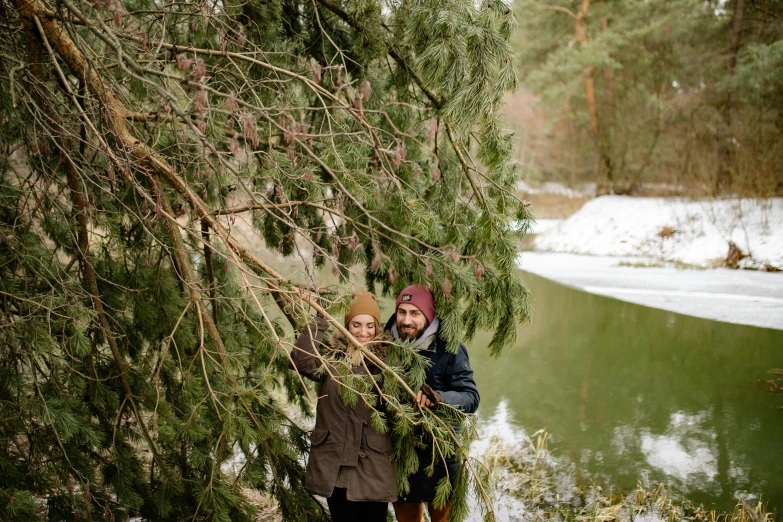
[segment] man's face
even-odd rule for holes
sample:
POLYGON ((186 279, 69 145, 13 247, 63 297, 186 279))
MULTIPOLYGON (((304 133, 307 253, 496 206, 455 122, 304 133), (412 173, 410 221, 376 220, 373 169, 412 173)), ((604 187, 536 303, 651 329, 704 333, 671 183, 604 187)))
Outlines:
POLYGON ((414 340, 418 338, 428 325, 427 320, 423 313, 414 305, 407 303, 402 303, 397 307, 396 314, 396 324, 399 336, 403 339, 414 340))

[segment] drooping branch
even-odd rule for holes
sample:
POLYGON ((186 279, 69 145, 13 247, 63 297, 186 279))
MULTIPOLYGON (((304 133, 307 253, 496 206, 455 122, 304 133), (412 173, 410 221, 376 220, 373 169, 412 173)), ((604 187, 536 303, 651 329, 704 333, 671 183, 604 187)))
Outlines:
MULTIPOLYGON (((281 36, 280 52, 262 52, 258 33, 237 9, 181 13, 178 5, 164 2, 144 11, 123 12, 111 23, 112 9, 64 0, 13 0, 23 7, 11 15, 39 19, 40 31, 52 44, 52 62, 38 60, 48 77, 37 89, 59 111, 60 122, 40 112, 34 93, 17 91, 21 107, 34 117, 11 113, 12 132, 38 177, 23 182, 41 194, 53 191, 32 219, 45 225, 32 233, 59 246, 64 228, 49 228, 49 207, 60 210, 69 190, 57 152, 67 148, 89 204, 87 217, 96 283, 135 396, 125 394, 87 291, 56 288, 59 281, 72 284, 73 273, 60 274, 68 260, 58 254, 40 281, 53 287, 54 298, 72 303, 67 313, 88 315, 93 321, 78 320, 75 334, 67 317, 57 326, 58 344, 45 358, 66 361, 63 369, 44 368, 52 381, 78 373, 97 409, 78 416, 84 429, 96 428, 109 435, 97 445, 104 457, 90 456, 99 466, 120 466, 140 497, 160 486, 159 477, 186 484, 170 518, 184 519, 222 511, 214 497, 247 481, 277 490, 284 517, 298 520, 310 506, 303 492, 302 456, 308 449, 303 429, 288 430, 275 404, 282 399, 275 391, 284 382, 289 401, 305 404, 294 374, 285 365, 291 333, 280 333, 284 314, 294 328, 316 309, 362 353, 365 366, 381 368, 383 382, 340 373, 348 393, 378 408, 378 395, 390 406, 372 421, 395 430, 417 424, 434 435, 437 458, 468 452, 450 428, 461 415, 444 405, 432 413, 409 406, 421 374, 422 359, 398 346, 389 347, 393 368, 358 344, 324 308, 337 306, 333 291, 320 287, 310 265, 325 259, 354 274, 364 264, 366 286, 381 282, 387 294, 413 281, 436 286, 440 274, 460 270, 443 308, 446 335, 451 341, 467 328, 455 328, 471 293, 495 301, 494 274, 507 268, 484 251, 471 252, 474 239, 494 233, 517 208, 496 206, 499 185, 515 179, 505 136, 495 124, 494 101, 509 80, 488 69, 475 72, 472 52, 455 57, 488 111, 463 112, 456 94, 447 112, 455 133, 448 140, 421 125, 439 112, 402 67, 415 64, 430 90, 450 99, 450 88, 424 69, 403 44, 384 54, 383 20, 364 25, 364 35, 348 30, 330 42, 348 58, 353 44, 373 37, 371 52, 351 56, 359 70, 381 74, 380 81, 340 69, 334 56, 314 64, 288 36, 281 36), (275 249, 284 257, 300 256, 311 282, 301 284, 254 249, 275 249), (148 446, 130 408, 134 398, 168 470, 163 474, 155 458, 149 466, 148 446), (217 462, 240 450, 249 458, 232 484, 217 462), (491 143, 477 153, 491 162, 485 176, 472 153, 472 132, 491 143), (493 210, 486 227, 468 227, 482 211, 481 195, 493 210), (474 261, 495 265, 483 281, 469 273, 474 261), (407 78, 404 91, 389 80, 396 72, 407 78), (420 174, 434 161, 444 170, 430 176, 420 174), (396 68, 391 57, 395 50, 409 61, 396 68), (237 228, 233 227, 239 212, 253 214, 237 228), (96 362, 86 360, 91 336, 96 362), (363 113, 356 92, 369 102, 363 113), (63 138, 62 147, 52 146, 52 136, 63 138), (108 398, 100 382, 113 383, 108 398), (142 465, 129 473, 128 460, 142 465), (258 235, 246 242, 247 229, 258 235), (193 490, 206 492, 194 501, 193 490)), ((471 20, 479 7, 448 11, 488 32, 487 55, 504 57, 508 51, 505 19, 471 20)), ((346 26, 314 0, 316 12, 344 30, 346 26)), ((28 216, 34 199, 25 195, 18 206, 28 216)), ((424 32, 415 44, 425 46, 439 40, 424 32)), ((3 44, 25 41, 23 33, 0 38, 3 44)), ((243 509, 240 496, 225 503, 226 509, 243 509)), ((130 503, 112 482, 121 510, 130 503)), ((399 462, 410 462, 408 436, 399 462)), ((326 23, 314 37, 330 38, 326 23)), ((55 253, 48 244, 38 249, 45 255, 55 253)), ((157 509, 156 502, 144 500, 144 509, 157 509)), ((76 218, 69 221, 76 239, 76 218)), ((26 70, 16 78, 33 79, 26 70)), ((404 8, 397 18, 404 28, 404 8)))
POLYGON ((209 224, 201 220, 201 228, 206 272, 208 288, 212 308, 214 323, 218 325, 218 305, 216 299, 215 277, 214 274, 212 249, 210 237, 209 224))
MULTIPOLYGON (((97 282, 97 277, 89 253, 88 218, 89 202, 86 194, 82 188, 82 183, 77 170, 65 147, 58 138, 53 136, 55 143, 59 150, 65 169, 68 186, 70 190, 73 207, 78 229, 76 246, 83 274, 92 305, 98 317, 100 329, 110 348, 114 361, 117 366, 125 398, 130 404, 143 435, 155 459, 161 467, 166 467, 142 417, 135 401, 128 377, 128 373, 102 302, 97 282)), ((69 90, 67 80, 57 64, 56 57, 47 33, 35 13, 27 11, 28 17, 23 17, 23 23, 37 29, 42 43, 47 50, 64 87, 69 90)), ((77 104, 72 92, 68 92, 77 104)))
POLYGON ((154 179, 157 189, 158 197, 165 212, 163 215, 169 220, 168 225, 178 263, 179 275, 190 296, 190 300, 194 303, 206 330, 216 349, 221 363, 225 363, 227 355, 226 349, 215 322, 206 307, 185 246, 177 223, 173 218, 174 214, 170 204, 164 193, 163 188, 158 180, 154 179))
MULTIPOLYGON (((388 54, 393 59, 413 78, 415 83, 430 101, 436 109, 440 109, 443 104, 442 100, 425 86, 423 81, 420 77, 404 58, 398 54, 392 46, 388 45, 388 54)), ((352 18, 347 13, 331 0, 318 0, 319 3, 328 9, 356 30, 361 30, 356 21, 352 18)), ((389 32, 389 28, 383 23, 384 29, 389 32)))
MULTIPOLYGON (((477 200, 482 207, 487 210, 486 200, 480 188, 473 179, 470 173, 470 168, 464 156, 465 151, 460 148, 455 138, 452 127, 447 121, 442 122, 446 128, 450 144, 455 152, 462 167, 463 172, 468 181, 477 200)), ((423 80, 401 55, 397 53, 392 44, 387 43, 387 52, 411 77, 421 91, 428 98, 435 108, 439 110, 443 105, 443 101, 434 93, 426 87, 423 80)), ((331 0, 318 0, 319 3, 331 11, 356 30, 362 31, 360 25, 346 12, 331 0)), ((382 24, 387 33, 390 33, 389 28, 384 24, 382 24)))
MULTIPOLYGON (((263 67, 271 71, 286 75, 304 84, 318 95, 329 98, 341 108, 357 119, 361 125, 367 129, 373 140, 375 153, 381 162, 385 161, 380 153, 380 143, 374 132, 365 119, 357 116, 354 108, 338 97, 318 84, 303 76, 281 68, 242 53, 225 52, 186 46, 178 46, 162 42, 160 47, 190 53, 217 56, 225 56, 263 67)), ((316 165, 328 173, 341 192, 371 221, 391 234, 397 235, 415 242, 426 248, 433 248, 414 236, 402 233, 378 218, 365 208, 356 196, 339 179, 336 172, 301 138, 296 136, 295 140, 307 157, 316 165)), ((171 173, 175 172, 159 154, 150 158, 148 147, 127 132, 119 132, 129 130, 124 118, 117 130, 118 134, 122 134, 122 141, 127 143, 126 148, 139 159, 148 160, 153 168, 160 168, 171 173)), ((287 131, 279 122, 263 112, 259 115, 270 125, 282 133, 287 131)), ((114 105, 112 114, 122 118, 130 112, 120 102, 114 105)), ((244 102, 235 100, 239 106, 246 106, 244 102)), ((171 182, 169 176, 161 172, 164 178, 171 182)), ((63 0, 65 6, 71 6, 67 0, 63 0)), ((198 208, 208 208, 203 202, 198 208)), ((207 91, 214 92, 209 87, 203 87, 207 91)), ((138 37, 128 37, 136 42, 138 37)), ((184 186, 181 179, 177 186, 184 186)), ((249 262, 249 266, 256 266, 253 262, 249 262)), ((262 268, 268 275, 274 275, 262 268)), ((199 196, 193 193, 196 198, 201 200, 199 196)), ((463 162, 463 167, 468 164, 463 162)), ((272 276, 278 279, 282 277, 272 276)))
MULTIPOLYGON (((215 217, 208 205, 162 156, 131 134, 126 118, 129 112, 110 89, 101 80, 93 68, 89 67, 86 60, 57 20, 47 18, 43 23, 43 31, 51 41, 54 47, 78 77, 84 78, 88 90, 106 105, 109 120, 124 151, 151 169, 157 175, 168 182, 188 204, 197 218, 213 230, 225 245, 230 259, 238 265, 243 262, 265 283, 268 292, 278 297, 296 309, 304 302, 322 315, 358 349, 379 368, 391 370, 387 364, 354 339, 340 321, 334 319, 311 293, 290 282, 270 266, 251 253, 233 237, 230 233, 215 217)), ((105 148, 107 154, 128 180, 136 185, 129 170, 111 149, 105 148)), ((199 316, 204 322, 208 335, 216 334, 213 322, 202 305, 199 316)), ((24 3, 24 9, 32 16, 42 5, 41 0, 18 0, 24 3)), ((410 397, 417 395, 395 371, 389 373, 410 397)), ((193 300, 197 302, 202 298, 195 284, 188 284, 193 300)), ((303 145, 308 154, 323 168, 329 169, 318 156, 303 145)), ((188 263, 180 261, 182 273, 186 275, 188 263)), ((479 201, 484 201, 479 188, 474 185, 479 201)), ((335 179, 341 189, 350 196, 350 192, 335 179)), ((169 218, 172 227, 177 227, 176 220, 169 218)), ((183 261, 183 254, 178 251, 178 258, 183 261)), ((171 211, 164 211, 165 215, 172 216, 171 211)), ((463 157, 462 165, 467 168, 467 164, 463 157)), ((195 279, 185 275, 191 282, 195 279)), ((384 224, 382 228, 390 228, 384 224)))

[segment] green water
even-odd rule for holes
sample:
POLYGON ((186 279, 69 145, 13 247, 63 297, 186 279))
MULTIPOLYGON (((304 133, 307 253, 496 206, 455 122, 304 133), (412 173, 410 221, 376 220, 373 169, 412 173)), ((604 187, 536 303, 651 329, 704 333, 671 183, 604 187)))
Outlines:
POLYGON ((783 331, 733 325, 689 317, 580 292, 529 274, 523 274, 535 298, 535 316, 532 324, 518 327, 518 342, 495 360, 483 348, 488 339, 478 336, 468 346, 482 400, 478 415, 486 423, 506 410, 515 426, 530 434, 542 428, 550 433, 550 448, 555 456, 573 461, 578 479, 584 483, 596 482, 606 488, 633 490, 639 480, 646 484, 669 483, 676 494, 718 509, 732 509, 736 495, 761 496, 778 515, 783 511, 783 408, 783 395, 771 395, 761 386, 771 368, 783 368, 783 331))

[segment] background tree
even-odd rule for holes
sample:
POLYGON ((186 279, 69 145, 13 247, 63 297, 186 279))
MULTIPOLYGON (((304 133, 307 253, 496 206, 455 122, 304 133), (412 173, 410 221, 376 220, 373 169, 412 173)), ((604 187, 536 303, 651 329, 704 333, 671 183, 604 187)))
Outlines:
MULTIPOLYGON (((284 520, 324 519, 325 511, 301 487, 308 434, 288 415, 287 402, 309 411, 308 390, 287 366, 292 334, 315 309, 331 319, 345 300, 321 287, 316 268, 327 266, 344 279, 359 267, 366 286, 392 296, 411 283, 431 284, 450 349, 480 328, 495 331, 489 349, 495 354, 514 339, 516 323, 528 318, 527 291, 514 271, 517 241, 528 225, 528 211, 508 190, 518 177, 511 153, 511 135, 497 122, 503 94, 516 80, 509 42, 515 20, 504 2, 430 1, 424 3, 301 1, 200 2, 3 0, 0 4, 0 169, 2 173, 0 261, 0 519, 115 520, 137 514, 154 520, 246 520, 252 512, 240 489, 249 486, 275 495, 284 520), (276 255, 300 260, 299 273, 282 273, 274 268, 276 255), (244 459, 237 477, 224 473, 223 466, 238 455, 244 459)), ((411 441, 413 423, 420 423, 440 440, 439 452, 464 454, 471 429, 460 440, 449 427, 460 414, 446 409, 433 414, 414 408, 407 399, 423 380, 423 369, 415 354, 401 346, 382 367, 388 419, 396 435, 393 459, 403 473, 416 468, 411 441)), ((470 461, 458 479, 453 519, 465 517, 465 493, 472 483, 486 501, 481 470, 470 461)), ((377 382, 351 378, 342 364, 347 400, 359 393, 372 403, 377 382)), ((385 422, 379 409, 373 422, 385 422)))
MULTIPOLYGON (((779 110, 773 99, 780 83, 765 73, 759 81, 752 78, 759 59, 769 66, 777 60, 783 4, 777 1, 711 2, 680 0, 657 2, 600 0, 554 2, 538 0, 519 0, 514 4, 522 24, 514 43, 519 52, 524 87, 540 94, 551 130, 547 144, 558 151, 554 154, 537 154, 541 157, 576 154, 575 180, 596 182, 599 193, 641 193, 646 185, 666 183, 672 189, 696 195, 734 193, 767 196, 781 193, 781 156, 771 142, 780 140, 779 110)), ((547 176, 569 180, 563 164, 540 162, 532 167, 547 176)))

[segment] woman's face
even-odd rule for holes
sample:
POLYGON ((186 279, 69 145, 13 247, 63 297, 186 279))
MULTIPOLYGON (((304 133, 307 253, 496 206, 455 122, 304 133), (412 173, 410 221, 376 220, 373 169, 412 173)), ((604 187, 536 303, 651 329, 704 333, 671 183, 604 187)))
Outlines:
POLYGON ((352 317, 348 324, 348 330, 359 342, 364 343, 368 342, 374 338, 376 334, 376 325, 374 317, 368 314, 360 314, 352 317))

